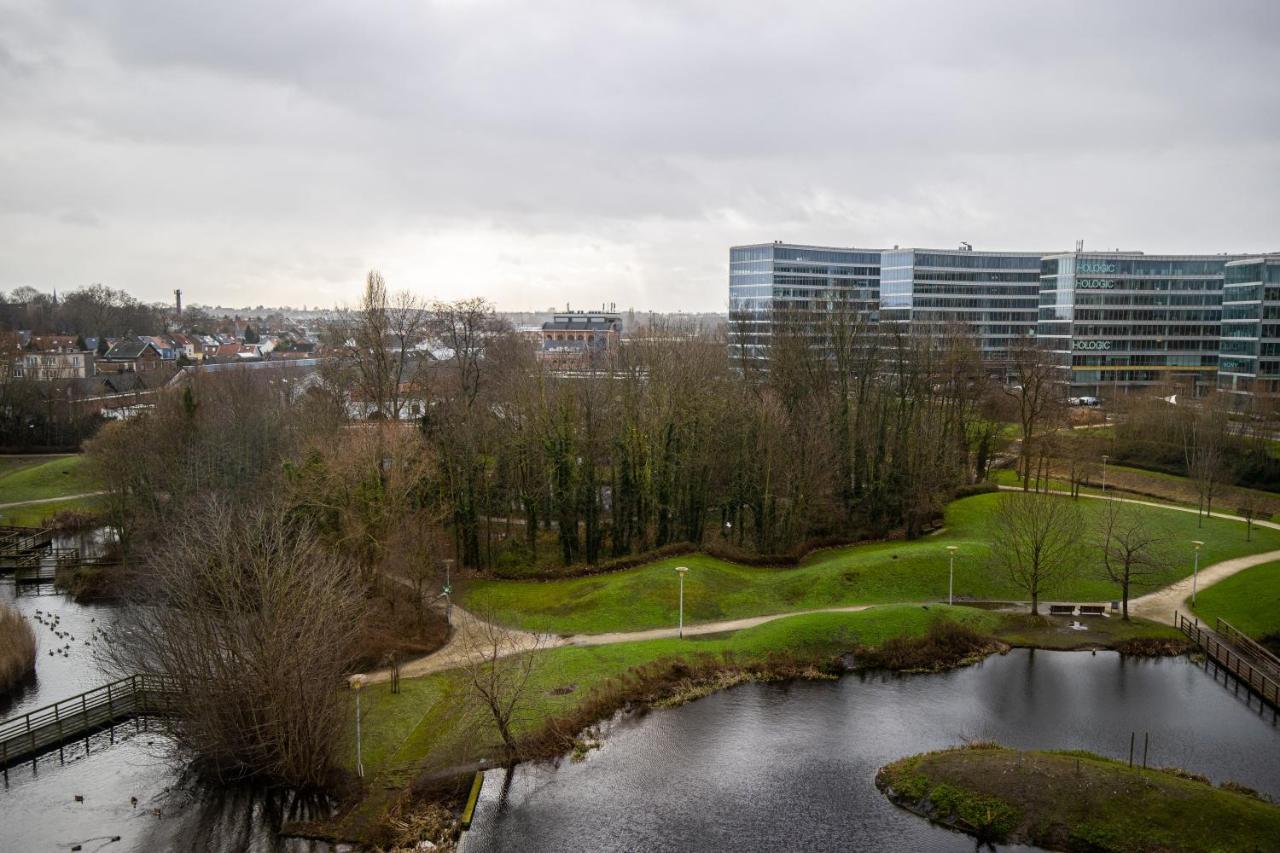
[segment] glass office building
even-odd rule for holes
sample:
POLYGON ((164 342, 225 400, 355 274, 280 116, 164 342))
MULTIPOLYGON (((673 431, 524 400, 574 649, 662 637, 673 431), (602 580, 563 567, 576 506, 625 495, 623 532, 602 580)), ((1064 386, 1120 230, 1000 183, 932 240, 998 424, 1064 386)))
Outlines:
POLYGON ((1217 383, 1219 389, 1238 394, 1254 394, 1272 396, 1280 393, 1280 254, 1235 260, 1225 263, 1217 383))
POLYGON ((1105 397, 1145 387, 1172 385, 1184 393, 1199 394, 1216 384, 1224 270, 1229 256, 1147 255, 1140 253, 1077 253, 1046 256, 1041 265, 1037 339, 1055 354, 1070 394, 1105 397))
POLYGON ((984 361, 995 364, 1007 361, 1013 341, 1032 337, 1036 329, 1042 253, 980 252, 970 250, 896 249, 882 252, 880 291, 881 295, 880 318, 887 322, 909 322, 915 330, 938 335, 961 332, 972 336, 984 361))
POLYGON ((874 321, 879 302, 880 250, 819 247, 776 242, 730 248, 730 315, 729 338, 731 354, 737 359, 767 360, 773 325, 780 317, 791 317, 801 321, 835 311, 840 305, 874 321))
POLYGON ((1240 394, 1280 394, 1280 255, 1150 255, 1139 252, 987 252, 912 248, 887 250, 841 249, 777 243, 735 247, 730 250, 731 344, 736 354, 766 361, 774 312, 783 307, 801 315, 817 316, 843 301, 870 319, 886 323, 909 323, 914 333, 971 335, 983 358, 995 367, 1007 359, 1015 340, 1034 337, 1038 346, 1052 353, 1069 395, 1107 397, 1141 388, 1164 387, 1197 396, 1215 387, 1240 394))

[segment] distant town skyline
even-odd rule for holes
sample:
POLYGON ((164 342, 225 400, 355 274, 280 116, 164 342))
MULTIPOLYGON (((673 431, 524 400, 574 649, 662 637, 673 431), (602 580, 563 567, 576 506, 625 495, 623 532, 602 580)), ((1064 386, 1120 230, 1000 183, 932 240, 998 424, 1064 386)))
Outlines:
POLYGON ((391 287, 445 300, 480 295, 511 312, 615 302, 639 310, 725 312, 726 247, 772 240, 887 249, 896 244, 948 248, 966 240, 979 250, 1070 250, 1082 238, 1089 249, 1242 253, 1280 250, 1280 84, 1270 67, 1280 23, 1277 3, 933 2, 823 5, 799 9, 750 4, 613 4, 584 15, 576 4, 283 4, 102 1, 37 4, 0 0, 0 289, 64 290, 99 282, 149 301, 169 301, 180 286, 189 304, 331 306, 355 300, 367 269, 379 268, 391 287))

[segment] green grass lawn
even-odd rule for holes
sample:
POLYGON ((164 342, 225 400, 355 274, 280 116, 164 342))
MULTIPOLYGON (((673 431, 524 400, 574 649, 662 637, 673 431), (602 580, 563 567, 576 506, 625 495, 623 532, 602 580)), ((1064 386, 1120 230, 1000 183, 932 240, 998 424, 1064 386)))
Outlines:
POLYGON ((49 461, 52 457, 41 455, 0 455, 0 478, 16 471, 49 461))
MULTIPOLYGON (((995 633, 1003 621, 998 614, 966 607, 894 605, 852 613, 796 615, 740 631, 717 635, 584 647, 562 647, 544 651, 532 683, 533 704, 518 726, 521 732, 533 731, 549 718, 567 712, 583 699, 591 688, 621 677, 632 668, 664 659, 727 655, 744 664, 780 652, 804 658, 838 654, 858 645, 875 646, 892 637, 922 636, 934 619, 944 616, 983 633, 995 633)), ((402 681, 400 694, 392 694, 387 684, 371 685, 362 692, 364 762, 367 772, 420 769, 424 766, 441 767, 498 755, 499 738, 489 719, 465 713, 466 689, 462 673, 455 670, 402 681)))
POLYGON ((1199 592, 1194 612, 1205 622, 1212 626, 1219 616, 1228 621, 1236 628, 1257 639, 1270 635, 1280 635, 1280 562, 1272 562, 1253 567, 1221 581, 1199 592))
POLYGON ((47 499, 94 491, 100 488, 90 476, 83 455, 67 455, 30 465, 8 470, 0 474, 0 504, 47 499))
MULTIPOLYGON (((687 624, 852 604, 937 601, 946 597, 948 573, 946 545, 956 545, 956 595, 973 599, 1022 599, 1023 593, 992 563, 988 521, 999 495, 989 494, 966 498, 948 505, 944 532, 915 541, 896 541, 821 551, 794 568, 747 567, 699 554, 661 560, 641 567, 603 575, 551 581, 468 581, 461 590, 460 603, 504 623, 534 630, 566 634, 637 630, 674 625, 677 620, 677 583, 674 566, 690 567, 685 583, 685 616, 687 624)), ((1280 530, 1254 528, 1252 542, 1246 542, 1244 523, 1207 518, 1199 528, 1194 514, 1150 507, 1138 507, 1168 544, 1172 558, 1153 580, 1162 586, 1191 573, 1191 539, 1203 539, 1202 566, 1245 554, 1280 549, 1280 530)), ((1117 588, 1102 577, 1094 549, 1086 544, 1105 503, 1088 499, 1077 503, 1085 519, 1076 565, 1045 598, 1102 602, 1118 596, 1117 588)))

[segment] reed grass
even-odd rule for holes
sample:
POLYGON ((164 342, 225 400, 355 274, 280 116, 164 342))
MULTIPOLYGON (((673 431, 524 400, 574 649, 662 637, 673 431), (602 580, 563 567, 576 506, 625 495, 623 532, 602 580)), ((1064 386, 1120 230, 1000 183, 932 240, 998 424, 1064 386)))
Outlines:
POLYGON ((0 694, 7 692, 23 680, 34 670, 36 655, 36 639, 33 629, 21 613, 7 604, 0 603, 0 694))

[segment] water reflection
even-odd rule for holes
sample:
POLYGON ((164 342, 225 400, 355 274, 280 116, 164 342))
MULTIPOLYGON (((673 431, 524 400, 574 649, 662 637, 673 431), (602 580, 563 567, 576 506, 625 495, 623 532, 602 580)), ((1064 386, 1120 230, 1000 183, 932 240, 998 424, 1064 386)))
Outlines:
POLYGON ((517 768, 504 793, 500 778, 487 780, 467 851, 780 850, 973 850, 973 840, 935 827, 889 804, 873 786, 877 768, 899 756, 949 746, 969 737, 990 737, 1023 748, 1083 748, 1120 758, 1127 757, 1131 733, 1150 732, 1152 765, 1180 765, 1220 780, 1233 779, 1280 798, 1280 733, 1271 714, 1260 714, 1185 659, 1139 660, 1111 654, 1017 651, 964 670, 933 676, 862 675, 831 683, 743 686, 686 706, 619 723, 602 749, 582 763, 517 768))
MULTIPOLYGON (((11 769, 0 778, 0 851, 65 850, 79 843, 84 850, 137 851, 182 850, 200 853, 326 851, 330 844, 282 839, 276 835, 282 821, 326 816, 331 805, 322 798, 245 786, 213 788, 199 784, 181 770, 185 763, 173 753, 172 744, 146 720, 130 720, 11 769)), ((111 604, 82 605, 44 585, 16 590, 11 576, 0 578, 0 601, 9 601, 31 620, 39 646, 36 674, 26 685, 0 700, 0 716, 8 717, 51 704, 109 681, 97 662, 103 635, 114 624, 117 608, 111 604)), ((95 554, 111 539, 105 533, 90 531, 57 543, 59 547, 79 547, 87 554, 95 554)))
POLYGON ((204 784, 181 769, 184 765, 163 736, 132 721, 67 747, 62 756, 55 752, 9 770, 5 788, 0 791, 0 850, 66 849, 77 843, 92 851, 99 842, 109 841, 112 851, 184 850, 199 853, 328 851, 330 844, 280 838, 277 833, 284 821, 321 818, 330 815, 332 803, 324 797, 245 785, 212 787, 204 784))

